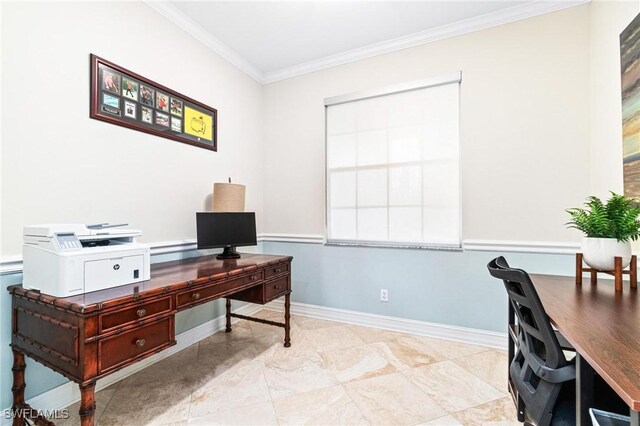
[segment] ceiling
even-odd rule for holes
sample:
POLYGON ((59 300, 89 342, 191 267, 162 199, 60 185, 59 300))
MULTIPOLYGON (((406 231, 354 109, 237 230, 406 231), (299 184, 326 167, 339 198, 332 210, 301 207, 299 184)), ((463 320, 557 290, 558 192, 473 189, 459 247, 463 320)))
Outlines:
POLYGON ((554 0, 422 1, 186 1, 148 0, 148 4, 262 83, 269 82, 404 48, 541 14, 584 3, 589 0, 554 0))

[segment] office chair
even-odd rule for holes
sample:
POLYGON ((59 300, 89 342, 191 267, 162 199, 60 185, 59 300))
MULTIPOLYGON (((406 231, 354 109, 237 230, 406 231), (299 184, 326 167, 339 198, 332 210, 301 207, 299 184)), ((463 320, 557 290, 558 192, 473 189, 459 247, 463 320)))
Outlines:
POLYGON ((493 277, 503 280, 509 299, 518 320, 517 346, 515 355, 509 367, 509 375, 518 393, 518 405, 524 405, 524 424, 529 425, 541 426, 554 425, 575 425, 575 366, 572 360, 567 362, 556 332, 552 328, 547 315, 528 274, 524 270, 511 268, 502 256, 490 261, 487 267, 493 277))

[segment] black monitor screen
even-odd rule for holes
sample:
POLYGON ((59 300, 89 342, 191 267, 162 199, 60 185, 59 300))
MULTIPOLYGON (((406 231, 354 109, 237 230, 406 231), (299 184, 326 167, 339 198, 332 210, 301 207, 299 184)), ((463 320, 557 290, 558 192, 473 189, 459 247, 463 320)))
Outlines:
POLYGON ((196 215, 197 237, 197 249, 222 248, 229 246, 246 246, 257 245, 255 214, 254 212, 231 213, 197 212, 196 215))

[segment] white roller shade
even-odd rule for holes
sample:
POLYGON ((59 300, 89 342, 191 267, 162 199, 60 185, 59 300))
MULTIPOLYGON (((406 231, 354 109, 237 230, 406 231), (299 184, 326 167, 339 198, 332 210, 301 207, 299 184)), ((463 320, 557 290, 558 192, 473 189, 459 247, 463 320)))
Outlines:
POLYGON ((398 85, 388 91, 380 90, 326 99, 327 221, 327 242, 425 247, 460 247, 459 93, 460 79, 458 73, 458 78, 449 77, 425 80, 412 84, 398 85))

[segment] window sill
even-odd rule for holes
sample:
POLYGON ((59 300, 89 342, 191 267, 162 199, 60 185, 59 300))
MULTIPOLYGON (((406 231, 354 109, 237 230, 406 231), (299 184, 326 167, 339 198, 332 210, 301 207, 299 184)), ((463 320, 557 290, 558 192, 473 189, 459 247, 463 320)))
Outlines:
POLYGON ((436 245, 428 245, 426 244, 422 245, 395 243, 382 243, 368 242, 346 241, 327 241, 323 244, 326 246, 358 247, 371 248, 380 248, 403 249, 425 250, 432 251, 439 251, 462 252, 463 250, 462 246, 436 245))

